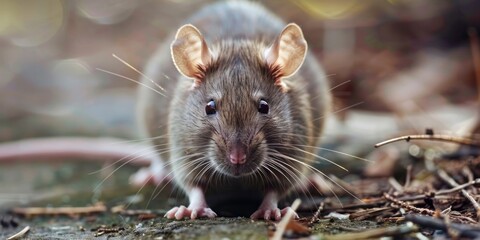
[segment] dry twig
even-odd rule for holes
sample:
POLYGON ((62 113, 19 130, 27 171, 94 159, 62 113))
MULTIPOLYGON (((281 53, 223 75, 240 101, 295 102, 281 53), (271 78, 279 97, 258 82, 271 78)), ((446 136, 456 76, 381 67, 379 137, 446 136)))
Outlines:
POLYGON ((382 237, 393 236, 403 236, 407 234, 419 231, 418 227, 411 223, 406 223, 406 224, 398 226, 382 228, 372 229, 361 232, 349 233, 333 235, 319 235, 320 239, 338 240, 353 239, 374 239, 382 237))
MULTIPOLYGON (((475 198, 468 193, 469 192, 464 189, 461 189, 461 192, 463 196, 469 200, 472 204, 476 211, 477 220, 480 220, 480 206, 478 202, 476 202, 475 198)), ((438 176, 452 187, 459 187, 459 184, 452 178, 448 175, 448 173, 441 169, 438 169, 437 172, 438 176)))
POLYGON ((11 240, 18 239, 24 236, 30 229, 29 225, 28 227, 27 225, 26 227, 22 229, 22 230, 15 234, 7 238, 7 240, 11 240))
POLYGON ((438 195, 447 194, 462 190, 465 188, 475 185, 479 185, 480 183, 480 178, 478 178, 474 180, 463 184, 462 185, 458 185, 450 189, 444 190, 440 190, 435 193, 435 195, 438 195))
POLYGON ((291 211, 287 211, 287 212, 280 222, 277 225, 276 231, 271 239, 272 240, 281 240, 286 228, 288 224, 291 220, 294 215, 296 210, 300 204, 301 202, 301 200, 300 199, 296 199, 292 204, 291 209, 291 211))
POLYGON ((115 233, 119 233, 125 230, 125 228, 123 227, 108 227, 103 225, 93 229, 91 230, 97 232, 93 235, 96 237, 102 236, 102 235, 106 234, 115 233))
MULTIPOLYGON (((440 219, 435 218, 427 216, 412 214, 408 214, 404 217, 406 221, 410 221, 422 227, 442 230, 446 232, 447 228, 444 222, 440 219)), ((450 227, 458 231, 460 237, 476 238, 480 237, 480 228, 472 225, 452 223, 451 222, 450 227)))
POLYGON ((398 193, 402 193, 404 191, 402 186, 395 178, 391 177, 388 180, 389 183, 398 193))
POLYGON ((390 212, 395 209, 393 209, 390 207, 380 207, 376 208, 373 208, 362 210, 357 211, 353 213, 351 213, 349 219, 351 220, 355 220, 359 221, 360 220, 371 219, 378 216, 383 214, 386 212, 390 212))
POLYGON ((324 207, 324 202, 321 202, 320 205, 315 213, 312 217, 311 220, 308 225, 311 226, 320 219, 317 217, 319 216, 324 207))
MULTIPOLYGON (((478 181, 477 185, 480 186, 480 179, 474 179, 474 175, 472 171, 471 171, 469 167, 465 166, 462 169, 462 174, 466 176, 469 182, 471 182, 478 181)), ((478 192, 476 188, 474 187, 470 187, 472 194, 477 194, 478 192)))
POLYGON ((382 146, 388 144, 399 141, 403 141, 403 140, 408 142, 411 140, 424 140, 437 141, 441 141, 460 144, 480 147, 480 141, 476 139, 461 137, 446 135, 433 135, 425 134, 423 135, 408 135, 390 139, 376 144, 374 145, 376 149, 377 148, 382 146))
POLYGON ((431 215, 431 216, 435 214, 435 212, 429 209, 422 208, 418 208, 411 205, 403 201, 399 200, 395 198, 389 194, 387 193, 385 193, 383 194, 384 198, 398 206, 398 208, 404 208, 409 211, 411 211, 422 214, 426 214, 431 215))
POLYGON ((405 181, 404 188, 408 188, 410 186, 411 182, 413 168, 411 164, 407 166, 406 178, 405 181))

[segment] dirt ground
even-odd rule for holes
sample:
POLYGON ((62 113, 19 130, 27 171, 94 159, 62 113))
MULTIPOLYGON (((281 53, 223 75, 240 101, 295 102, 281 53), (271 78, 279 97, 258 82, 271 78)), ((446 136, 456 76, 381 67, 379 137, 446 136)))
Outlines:
MULTIPOLYGON (((103 172, 94 172, 105 166, 89 162, 69 161, 65 163, 48 164, 44 163, 27 163, 1 164, 0 173, 3 182, 15 182, 15 186, 1 185, 0 191, 24 194, 26 199, 36 199, 30 202, 19 203, 2 197, 2 210, 0 214, 0 219, 9 220, 12 215, 19 226, 1 227, 0 238, 5 238, 19 231, 25 226, 29 226, 30 230, 26 236, 27 239, 176 239, 268 239, 269 233, 274 227, 274 223, 269 221, 254 221, 244 217, 221 217, 214 219, 183 220, 179 221, 165 219, 163 215, 168 208, 179 202, 186 201, 181 195, 172 190, 170 186, 161 190, 150 186, 140 189, 129 185, 127 180, 129 175, 135 172, 136 168, 129 166, 120 168, 117 172, 102 183, 106 176, 103 172), (25 216, 15 215, 10 214, 13 207, 85 207, 99 202, 105 203, 108 210, 100 214, 77 215, 73 216, 55 215, 25 216), (148 211, 151 215, 142 220, 142 214, 112 213, 110 209, 120 205, 127 205, 129 209, 134 209, 140 211, 148 211), (104 234, 99 234, 103 228, 111 231, 104 234), (11 188, 17 188, 14 192, 11 188)), ((314 234, 336 234, 354 229, 362 230, 384 226, 373 221, 356 221, 333 219, 323 219, 312 227, 314 234)), ((307 216, 312 213, 302 213, 307 216)), ((302 220, 309 221, 309 217, 302 220)))

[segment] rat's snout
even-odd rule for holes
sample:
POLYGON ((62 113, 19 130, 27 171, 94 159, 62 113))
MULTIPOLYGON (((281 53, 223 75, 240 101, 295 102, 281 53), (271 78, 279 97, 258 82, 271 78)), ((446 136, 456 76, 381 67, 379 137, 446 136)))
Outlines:
POLYGON ((237 165, 244 164, 246 161, 246 155, 244 147, 241 147, 243 146, 237 144, 232 147, 229 154, 229 159, 231 163, 237 165))

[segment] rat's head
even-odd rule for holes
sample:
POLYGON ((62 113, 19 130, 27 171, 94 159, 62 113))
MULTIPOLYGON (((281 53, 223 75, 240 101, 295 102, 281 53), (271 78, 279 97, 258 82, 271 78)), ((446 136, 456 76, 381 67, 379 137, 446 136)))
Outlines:
POLYGON ((307 46, 300 28, 294 24, 288 24, 272 43, 238 39, 221 41, 209 47, 200 32, 193 25, 185 25, 179 29, 171 48, 173 60, 180 73, 192 81, 192 86, 182 97, 187 110, 178 118, 184 120, 182 130, 189 141, 182 144, 193 152, 202 152, 201 157, 206 158, 217 171, 227 175, 237 177, 252 174, 270 159, 272 149, 288 142, 288 136, 292 136, 292 117, 299 101, 292 100, 293 93, 284 79, 294 74, 303 63, 307 50, 307 46))

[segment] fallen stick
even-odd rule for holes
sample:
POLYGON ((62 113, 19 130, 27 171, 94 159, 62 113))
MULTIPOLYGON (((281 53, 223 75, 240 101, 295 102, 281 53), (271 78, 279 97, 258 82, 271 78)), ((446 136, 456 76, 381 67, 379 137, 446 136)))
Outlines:
MULTIPOLYGON (((475 198, 464 189, 461 189, 461 192, 463 196, 469 200, 472 204, 476 211, 477 220, 479 220, 480 222, 480 204, 477 202, 476 202, 475 198)), ((441 169, 438 169, 437 172, 438 176, 452 187, 459 187, 460 185, 452 178, 448 175, 448 173, 441 169)))
POLYGON ((376 144, 374 145, 376 149, 377 148, 382 146, 388 144, 399 141, 405 141, 409 142, 411 140, 421 140, 440 141, 460 144, 480 147, 480 141, 476 139, 467 138, 463 137, 459 137, 447 135, 432 135, 426 134, 424 135, 408 135, 390 139, 376 144))
POLYGON ((387 193, 385 193, 383 194, 384 198, 398 206, 397 208, 404 208, 407 210, 422 214, 434 215, 435 213, 435 211, 428 209, 422 208, 418 208, 407 203, 403 201, 399 200, 395 198, 389 194, 387 193))
MULTIPOLYGON (((410 221, 420 226, 425 228, 436 229, 446 231, 447 227, 444 222, 444 221, 440 219, 422 215, 412 214, 408 214, 404 217, 406 221, 410 221)), ((480 228, 475 226, 466 224, 450 223, 449 227, 458 231, 460 237, 466 237, 476 239, 480 237, 480 228)))
POLYGON ((22 230, 15 234, 7 238, 7 240, 11 240, 18 239, 24 236, 30 229, 29 225, 28 227, 27 225, 26 227, 22 229, 22 230))
POLYGON ((324 208, 324 202, 321 202, 320 205, 315 213, 312 217, 308 225, 311 226, 317 221, 319 220, 318 216, 319 216, 321 212, 324 208))
POLYGON ((406 224, 398 226, 382 228, 373 229, 360 232, 348 233, 332 235, 322 235, 324 234, 317 235, 320 239, 335 240, 346 240, 353 239, 351 240, 364 239, 373 239, 386 237, 391 236, 403 236, 407 234, 419 231, 419 228, 413 224, 407 222, 406 224))
POLYGON ((464 190, 464 188, 466 188, 470 186, 476 185, 480 185, 480 178, 478 178, 476 179, 463 184, 462 185, 452 186, 453 188, 446 190, 440 190, 435 193, 437 195, 447 194, 462 190, 464 190))
POLYGON ((297 199, 292 203, 291 210, 287 211, 287 212, 278 224, 275 232, 271 240, 281 240, 286 228, 288 224, 294 216, 296 214, 295 212, 299 205, 300 205, 301 201, 300 199, 297 199))

